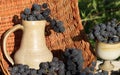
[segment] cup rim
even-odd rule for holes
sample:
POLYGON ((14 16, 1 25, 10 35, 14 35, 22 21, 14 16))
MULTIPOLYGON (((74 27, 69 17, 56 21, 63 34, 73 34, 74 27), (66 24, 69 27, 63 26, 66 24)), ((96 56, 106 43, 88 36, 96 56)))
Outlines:
POLYGON ((98 41, 96 41, 96 43, 107 44, 109 45, 120 44, 120 42, 113 43, 109 43, 98 41))

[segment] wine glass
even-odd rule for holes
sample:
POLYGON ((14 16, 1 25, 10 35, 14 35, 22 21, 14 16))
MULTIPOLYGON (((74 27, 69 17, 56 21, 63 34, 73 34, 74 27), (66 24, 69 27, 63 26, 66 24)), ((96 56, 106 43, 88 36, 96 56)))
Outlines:
POLYGON ((103 63, 99 65, 99 68, 102 70, 109 71, 113 70, 114 66, 111 62, 116 59, 120 56, 120 43, 108 44, 110 43, 97 42, 96 47, 96 52, 98 56, 99 57, 105 61, 103 63))

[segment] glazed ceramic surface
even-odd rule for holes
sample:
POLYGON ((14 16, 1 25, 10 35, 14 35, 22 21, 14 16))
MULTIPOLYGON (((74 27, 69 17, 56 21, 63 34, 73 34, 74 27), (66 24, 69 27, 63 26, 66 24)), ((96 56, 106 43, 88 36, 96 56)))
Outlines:
POLYGON ((105 60, 112 60, 117 59, 120 55, 120 43, 112 44, 110 44, 99 42, 98 41, 96 49, 97 53, 97 55, 101 58, 105 60))
POLYGON ((42 21, 22 21, 22 25, 15 25, 14 27, 7 31, 5 35, 4 36, 3 45, 4 53, 6 57, 9 61, 10 63, 14 65, 15 64, 25 64, 29 65, 30 68, 34 68, 38 69, 39 68, 39 64, 42 62, 47 62, 52 61, 53 56, 50 50, 47 48, 45 40, 45 29, 46 21, 44 20, 42 21), (11 33, 17 30, 20 29, 24 30, 23 31, 23 34, 20 47, 19 50, 18 49, 14 56, 14 60, 11 58, 7 52, 6 47, 6 42, 7 38, 9 35, 11 33))

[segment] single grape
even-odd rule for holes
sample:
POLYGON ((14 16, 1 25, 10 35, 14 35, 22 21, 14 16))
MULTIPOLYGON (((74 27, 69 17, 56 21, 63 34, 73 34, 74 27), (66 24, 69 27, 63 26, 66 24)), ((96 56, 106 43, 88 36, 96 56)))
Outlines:
POLYGON ((51 10, 47 8, 48 9, 45 9, 42 13, 44 17, 46 17, 50 15, 51 10))
POLYGON ((37 17, 40 13, 39 11, 32 11, 32 15, 33 15, 37 17))
POLYGON ((90 35, 88 35, 90 39, 95 39, 94 35, 91 31, 91 33, 88 34, 90 35))
POLYGON ((43 3, 42 6, 43 8, 47 8, 48 6, 48 4, 47 3, 43 3))
POLYGON ((85 72, 89 72, 90 70, 87 66, 84 70, 85 72))
POLYGON ((36 20, 35 16, 31 15, 29 15, 27 19, 29 21, 35 21, 36 20))
POLYGON ((106 29, 108 32, 112 30, 110 29, 113 28, 109 25, 107 25, 106 29))
POLYGON ((95 67, 93 66, 91 66, 90 69, 92 71, 94 71, 95 67))
POLYGON ((104 39, 102 36, 98 35, 97 38, 99 41, 103 41, 104 39))
POLYGON ((97 30, 95 30, 94 33, 95 37, 99 36, 100 34, 101 33, 97 30))
POLYGON ((119 42, 119 38, 120 37, 116 36, 112 38, 114 42, 119 42))
POLYGON ((32 11, 28 8, 25 8, 24 10, 24 14, 29 15, 31 12, 32 11))
POLYGON ((65 28, 63 26, 59 28, 59 32, 61 33, 65 31, 65 28))
POLYGON ((41 9, 41 8, 38 4, 34 3, 32 6, 33 11, 36 10, 36 11, 40 11, 41 9))
POLYGON ((20 15, 23 20, 26 20, 27 18, 27 16, 26 15, 22 13, 21 15, 20 15))
POLYGON ((100 28, 101 30, 105 30, 106 29, 106 25, 104 24, 100 24, 100 28))
POLYGON ((100 30, 100 35, 108 37, 106 35, 107 32, 104 30, 100 30))
POLYGON ((100 29, 99 25, 97 25, 94 27, 94 31, 95 30, 99 31, 100 29))
POLYGON ((48 69, 49 67, 49 66, 48 62, 43 62, 38 66, 43 69, 48 69))
POLYGON ((118 32, 114 29, 116 28, 111 28, 111 31, 113 35, 116 35, 117 33, 118 32))
POLYGON ((116 28, 117 32, 120 32, 120 26, 117 26, 116 28))
POLYGON ((44 20, 45 19, 42 14, 39 14, 36 16, 38 20, 44 20))
POLYGON ((96 65, 96 61, 94 61, 90 64, 93 64, 91 65, 95 67, 96 65))
POLYGON ((50 22, 51 27, 52 27, 53 29, 56 24, 56 20, 54 19, 53 18, 50 22))
POLYGON ((108 40, 108 43, 112 44, 113 42, 113 40, 108 40))

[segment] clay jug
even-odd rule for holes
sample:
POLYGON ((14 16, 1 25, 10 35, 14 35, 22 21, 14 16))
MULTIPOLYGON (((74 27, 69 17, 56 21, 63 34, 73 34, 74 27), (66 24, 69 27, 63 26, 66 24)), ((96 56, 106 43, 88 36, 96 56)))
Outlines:
POLYGON ((45 28, 46 22, 45 20, 39 21, 24 21, 23 19, 22 24, 22 25, 19 24, 14 26, 14 27, 8 30, 5 34, 3 40, 3 51, 5 56, 12 65, 17 64, 23 64, 27 65, 31 68, 39 69, 37 68, 39 68, 39 64, 42 62, 48 62, 52 61, 53 56, 50 50, 47 48, 45 40, 45 28), (6 44, 7 38, 10 34, 17 30, 19 29, 23 30, 23 34, 21 42, 20 47, 16 52, 13 59, 10 56, 7 52, 6 44))

